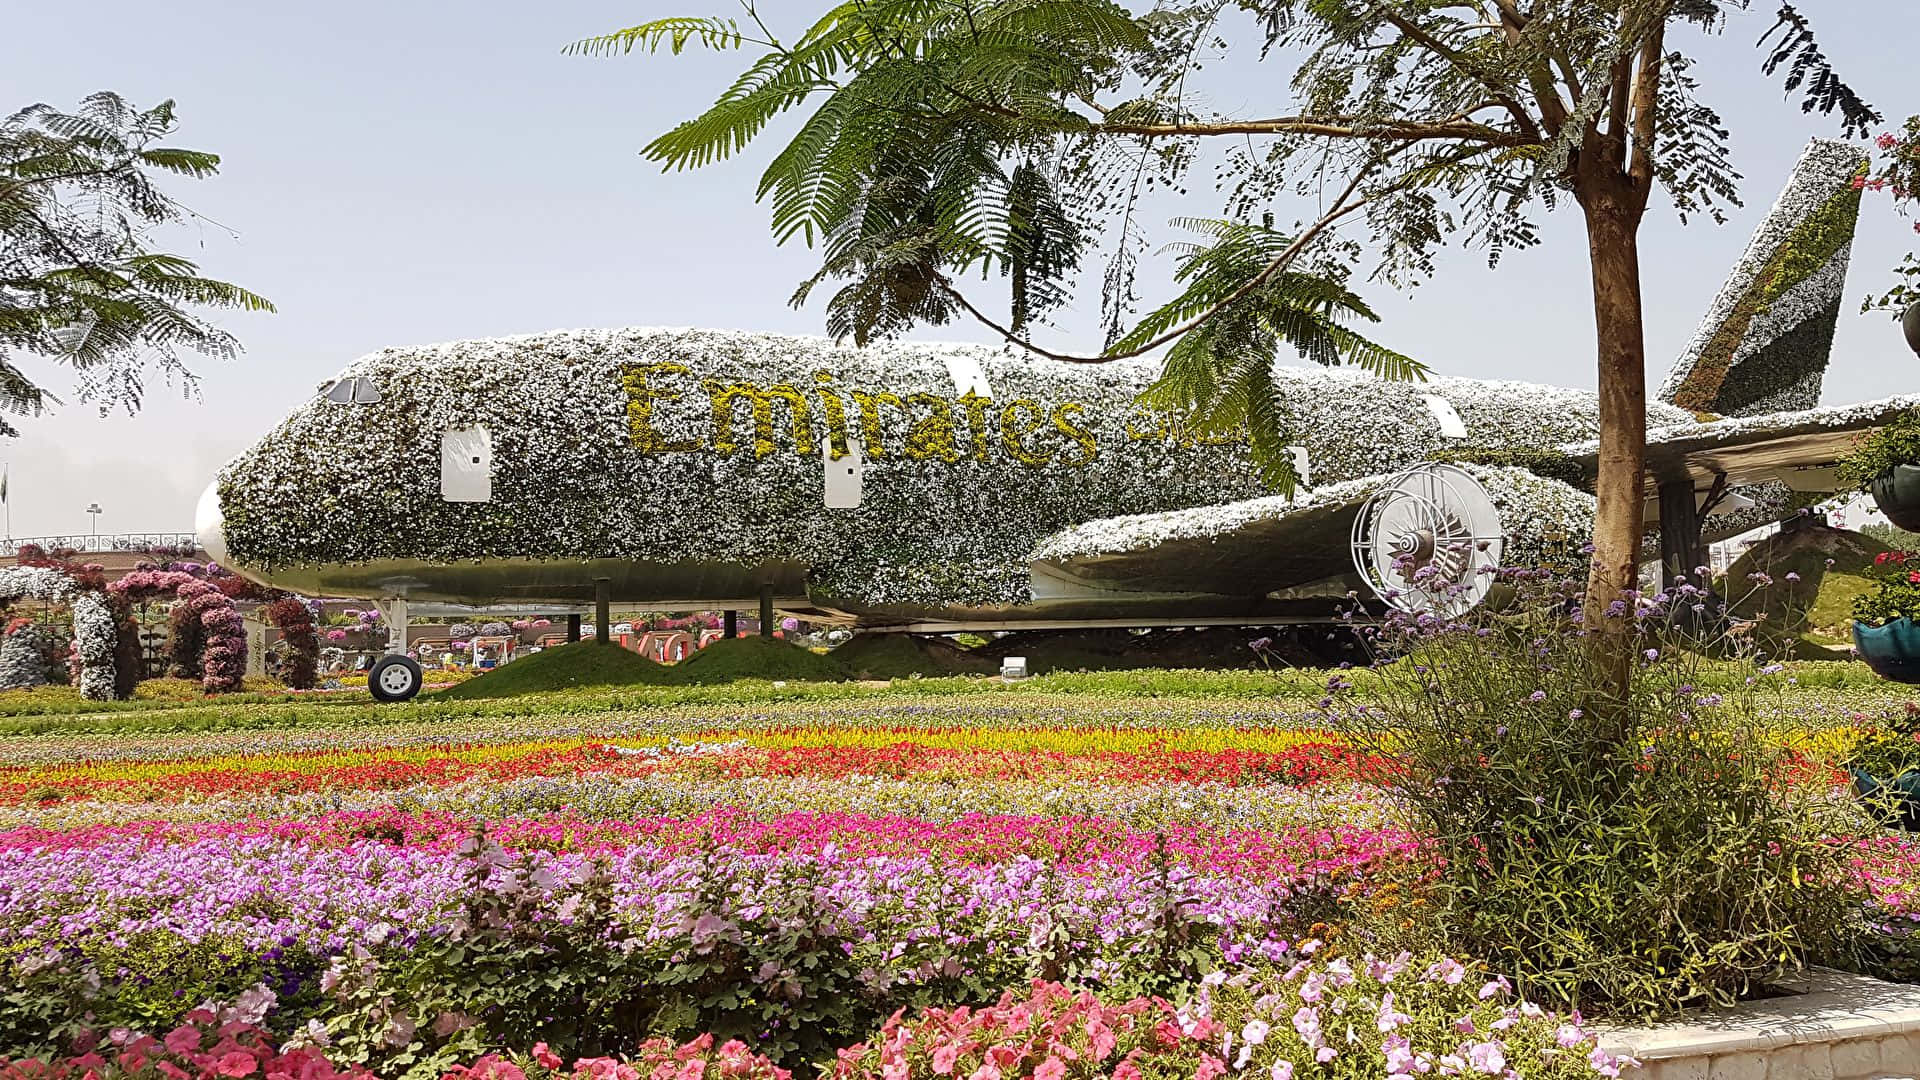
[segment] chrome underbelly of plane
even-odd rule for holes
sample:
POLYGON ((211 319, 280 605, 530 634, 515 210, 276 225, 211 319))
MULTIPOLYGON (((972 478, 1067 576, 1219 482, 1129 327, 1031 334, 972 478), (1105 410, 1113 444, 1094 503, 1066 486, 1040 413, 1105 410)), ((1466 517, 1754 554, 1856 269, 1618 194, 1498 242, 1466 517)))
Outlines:
POLYGON ((1176 588, 1165 591, 1113 588, 1110 583, 1074 582, 1036 566, 1035 598, 1026 604, 940 607, 902 604, 875 606, 809 591, 804 563, 774 559, 755 564, 686 560, 667 563, 613 559, 565 562, 519 557, 445 563, 403 560, 279 568, 267 574, 241 567, 240 572, 270 585, 305 595, 374 600, 404 598, 411 602, 499 610, 515 607, 591 609, 603 580, 613 606, 659 610, 754 609, 769 584, 775 607, 784 612, 864 626, 926 629, 1082 625, 1246 624, 1323 621, 1335 613, 1341 593, 1333 589, 1269 595, 1227 595, 1176 588))

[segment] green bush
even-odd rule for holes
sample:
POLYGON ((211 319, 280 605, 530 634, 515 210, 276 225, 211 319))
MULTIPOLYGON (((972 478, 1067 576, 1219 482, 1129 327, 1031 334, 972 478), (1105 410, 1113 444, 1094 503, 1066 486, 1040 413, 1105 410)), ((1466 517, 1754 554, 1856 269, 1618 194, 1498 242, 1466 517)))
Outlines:
POLYGON ((1622 607, 1620 634, 1588 633, 1569 616, 1563 596, 1537 597, 1522 616, 1436 626, 1397 625, 1391 632, 1404 659, 1379 669, 1364 700, 1335 679, 1334 723, 1392 764, 1414 828, 1430 838, 1430 896, 1446 946, 1515 976, 1523 994, 1571 1007, 1642 1016, 1737 999, 1817 962, 1840 957, 1854 944, 1862 901, 1849 884, 1841 840, 1860 828, 1860 819, 1782 783, 1789 764, 1758 728, 1754 688, 1711 692, 1701 686, 1702 663, 1670 641, 1657 608, 1636 616, 1622 607), (1610 697, 1599 678, 1606 648, 1634 648, 1633 690, 1624 702, 1610 697))
POLYGON ((1869 488, 1873 480, 1900 465, 1920 464, 1920 410, 1905 413, 1859 440, 1852 451, 1839 462, 1838 477, 1841 483, 1864 491, 1869 488))

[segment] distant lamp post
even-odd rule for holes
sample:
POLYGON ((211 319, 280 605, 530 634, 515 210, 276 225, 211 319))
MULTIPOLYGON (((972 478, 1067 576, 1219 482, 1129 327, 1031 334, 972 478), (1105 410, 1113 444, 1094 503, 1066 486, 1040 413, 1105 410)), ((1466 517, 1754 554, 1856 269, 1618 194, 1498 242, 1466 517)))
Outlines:
POLYGON ((104 511, 98 502, 93 502, 87 507, 86 512, 92 516, 92 522, 93 538, 97 544, 98 534, 98 525, 99 517, 104 511))

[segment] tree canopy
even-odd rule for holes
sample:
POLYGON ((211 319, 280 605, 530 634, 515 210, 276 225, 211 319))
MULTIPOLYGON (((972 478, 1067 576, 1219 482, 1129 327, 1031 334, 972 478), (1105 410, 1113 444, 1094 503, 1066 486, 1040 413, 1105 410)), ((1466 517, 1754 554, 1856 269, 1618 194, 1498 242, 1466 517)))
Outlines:
MULTIPOLYGON (((229 357, 240 351, 237 338, 191 310, 203 308, 273 311, 269 301, 236 285, 202 276, 192 260, 152 249, 154 229, 193 217, 156 184, 157 175, 204 179, 218 171, 218 155, 164 144, 175 127, 174 103, 168 100, 142 111, 111 91, 91 94, 71 114, 44 104, 29 105, 0 122, 0 410, 18 415, 36 415, 56 397, 19 367, 20 357, 31 354, 76 370, 80 400, 134 411, 141 403, 149 371, 192 385, 185 353, 229 357)), ((0 418, 0 435, 18 434, 0 418)))
MULTIPOLYGON (((1670 25, 1714 34, 1745 0, 1187 0, 1137 15, 1110 0, 846 0, 788 42, 745 3, 746 17, 661 19, 574 44, 584 54, 754 48, 759 55, 707 111, 649 142, 644 154, 670 170, 710 165, 741 151, 779 114, 800 109, 806 116, 759 181, 776 239, 818 246, 822 265, 793 297, 802 303, 821 282, 841 283, 826 305, 829 332, 861 341, 969 315, 1057 360, 1131 355, 1178 340, 1161 390, 1205 416, 1246 423, 1281 488, 1291 486, 1281 431, 1262 430, 1255 373, 1283 342, 1322 363, 1354 362, 1393 377, 1418 376, 1421 366, 1350 333, 1296 337, 1285 320, 1249 337, 1250 311, 1301 290, 1307 309, 1366 252, 1365 273, 1398 284, 1432 273, 1434 249, 1452 239, 1482 247, 1490 259, 1538 241, 1534 212, 1578 193, 1581 169, 1618 172, 1624 201, 1636 215, 1653 183, 1665 187, 1681 214, 1711 213, 1737 197, 1721 118, 1697 97, 1690 56, 1670 42, 1670 25), (1131 308, 1140 243, 1133 212, 1145 186, 1186 184, 1208 140, 1221 144, 1218 180, 1232 248, 1204 261, 1176 247, 1194 278, 1181 298, 1138 319, 1131 308), (1100 357, 1067 357, 1026 340, 1031 328, 1067 297, 1103 232, 1118 233, 1102 277, 1107 347, 1100 357), (1249 118, 1200 108, 1201 55, 1249 48, 1292 68, 1269 110, 1249 118), (965 294, 966 278, 1004 279, 1008 314, 998 319, 965 294), (1270 219, 1293 195, 1318 202, 1321 215, 1276 232, 1270 219), (1366 243, 1336 243, 1332 232, 1350 218, 1366 224, 1366 243), (1266 258, 1246 255, 1256 226, 1266 258), (1275 279, 1298 260, 1308 268, 1275 279)), ((1809 110, 1838 113, 1846 130, 1863 133, 1879 116, 1838 78, 1798 10, 1781 4, 1762 61, 1809 110)))

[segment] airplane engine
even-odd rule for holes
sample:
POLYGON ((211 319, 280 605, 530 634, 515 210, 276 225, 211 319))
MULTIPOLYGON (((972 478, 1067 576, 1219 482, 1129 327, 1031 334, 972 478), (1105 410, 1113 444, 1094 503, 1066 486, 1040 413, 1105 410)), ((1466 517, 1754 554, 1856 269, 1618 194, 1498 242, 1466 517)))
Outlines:
POLYGON ((1474 609, 1487 595, 1503 552, 1506 536, 1495 501, 1475 477, 1457 466, 1430 463, 1419 465, 1385 481, 1361 506, 1352 525, 1351 549, 1354 566, 1365 583, 1386 605, 1406 613, 1453 617, 1474 609))

